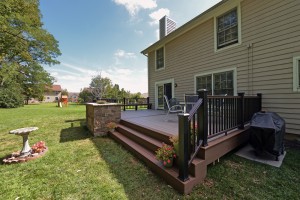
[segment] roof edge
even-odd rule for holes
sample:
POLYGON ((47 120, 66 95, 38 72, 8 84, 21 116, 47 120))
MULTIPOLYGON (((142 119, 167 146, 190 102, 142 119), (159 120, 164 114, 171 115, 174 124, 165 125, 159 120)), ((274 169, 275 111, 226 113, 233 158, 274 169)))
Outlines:
MULTIPOLYGON (((163 38, 159 40, 145 49, 140 52, 141 53, 145 55, 149 52, 156 47, 166 43, 176 38, 195 27, 195 26, 199 25, 197 21, 201 21, 202 17, 203 19, 205 15, 209 13, 213 10, 231 0, 223 0, 218 3, 201 13, 184 24, 169 34, 163 38)), ((206 19, 205 21, 207 21, 206 19)))

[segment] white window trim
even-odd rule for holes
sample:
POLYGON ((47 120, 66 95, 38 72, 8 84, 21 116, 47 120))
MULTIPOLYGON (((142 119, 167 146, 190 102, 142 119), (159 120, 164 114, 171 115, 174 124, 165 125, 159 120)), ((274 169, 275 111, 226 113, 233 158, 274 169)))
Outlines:
POLYGON ((165 49, 165 45, 163 46, 158 47, 155 51, 155 71, 160 71, 165 69, 165 56, 166 58, 165 49), (156 51, 161 48, 162 48, 163 48, 164 52, 163 51, 164 56, 163 63, 164 63, 164 67, 162 68, 157 69, 157 64, 156 55, 157 55, 156 51))
MULTIPOLYGON (((196 80, 197 82, 197 77, 202 76, 208 75, 212 75, 218 73, 226 72, 229 71, 233 71, 233 78, 234 84, 233 82, 234 95, 237 95, 237 69, 235 68, 229 68, 225 69, 212 71, 210 71, 203 73, 194 75, 194 92, 197 93, 197 85, 196 80)), ((212 92, 214 91, 214 84, 212 84, 212 92)), ((214 82, 214 76, 212 76, 212 83, 214 82)))
POLYGON ((300 84, 299 75, 299 66, 300 56, 296 56, 298 57, 293 57, 293 91, 296 92, 300 92, 300 91, 299 82, 300 84))
POLYGON ((160 85, 170 83, 172 83, 172 98, 176 97, 175 96, 175 85, 174 87, 175 82, 174 78, 170 79, 161 81, 155 82, 155 109, 158 109, 158 96, 157 91, 158 93, 157 88, 157 86, 160 85))
POLYGON ((219 52, 234 47, 241 45, 242 41, 241 30, 241 10, 240 1, 239 3, 231 5, 228 7, 224 7, 224 9, 220 10, 214 16, 214 48, 215 52, 219 52), (233 44, 222 48, 218 49, 217 36, 217 18, 222 15, 231 10, 235 8, 237 8, 238 24, 238 43, 233 44))

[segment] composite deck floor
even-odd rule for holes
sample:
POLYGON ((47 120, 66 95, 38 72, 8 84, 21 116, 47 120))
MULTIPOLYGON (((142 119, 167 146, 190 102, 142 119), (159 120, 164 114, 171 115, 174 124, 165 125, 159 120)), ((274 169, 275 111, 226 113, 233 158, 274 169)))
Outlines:
MULTIPOLYGON (((141 126, 147 128, 154 130, 158 132, 165 133, 168 135, 178 135, 178 117, 176 113, 170 114, 167 117, 166 111, 162 110, 140 110, 134 111, 130 110, 128 111, 122 111, 121 114, 121 119, 141 126)), ((207 125, 208 127, 208 132, 209 130, 210 125, 209 121, 207 125)), ((234 129, 230 131, 227 132, 229 133, 234 131, 238 129, 234 129)), ((220 136, 224 135, 225 134, 221 134, 220 136)), ((213 140, 213 139, 208 139, 210 140, 208 141, 213 140)), ((219 137, 215 137, 214 139, 215 139, 219 137)))
POLYGON ((178 118, 177 114, 172 114, 166 115, 166 111, 158 110, 138 110, 136 111, 122 111, 121 114, 121 119, 125 120, 132 123, 148 128, 172 135, 178 135, 178 118))

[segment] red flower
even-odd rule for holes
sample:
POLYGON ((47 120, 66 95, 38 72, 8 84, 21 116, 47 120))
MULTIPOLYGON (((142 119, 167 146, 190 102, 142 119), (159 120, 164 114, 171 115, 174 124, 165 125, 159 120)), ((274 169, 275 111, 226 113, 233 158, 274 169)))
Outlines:
POLYGON ((169 158, 167 162, 170 163, 171 162, 169 158))

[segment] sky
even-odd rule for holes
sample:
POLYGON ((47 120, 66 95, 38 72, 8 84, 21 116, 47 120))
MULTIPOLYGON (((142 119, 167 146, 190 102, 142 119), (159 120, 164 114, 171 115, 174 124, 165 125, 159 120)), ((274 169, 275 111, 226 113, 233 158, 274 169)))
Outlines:
POLYGON ((147 57, 139 53, 158 40, 158 20, 166 15, 175 21, 179 27, 220 1, 221 0, 190 0, 186 1, 178 0, 40 0, 40 8, 45 29, 49 32, 59 41, 59 45, 62 55, 58 58, 60 64, 52 66, 44 66, 47 71, 56 78, 56 84, 60 84, 63 89, 67 89, 70 92, 79 92, 83 87, 88 87, 93 77, 101 73, 102 77, 107 77, 111 79, 113 84, 117 84, 122 88, 133 93, 139 92, 144 93, 148 92, 147 57))

